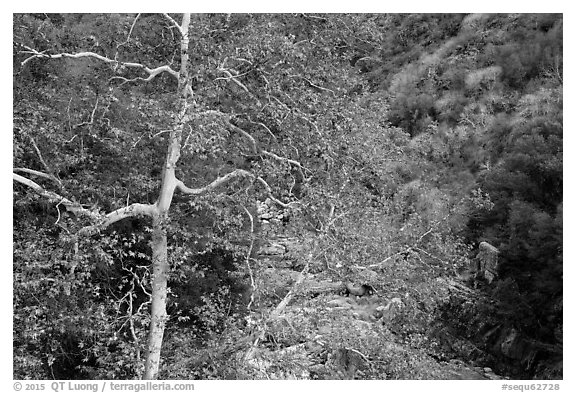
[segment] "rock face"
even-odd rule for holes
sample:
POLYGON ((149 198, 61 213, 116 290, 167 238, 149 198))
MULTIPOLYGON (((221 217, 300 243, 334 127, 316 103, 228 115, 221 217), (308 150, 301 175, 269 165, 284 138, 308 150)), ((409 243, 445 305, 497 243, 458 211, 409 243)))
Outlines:
POLYGON ((257 213, 259 218, 263 224, 280 223, 285 220, 289 219, 289 211, 285 209, 278 208, 273 201, 268 198, 263 202, 257 200, 257 213))
MULTIPOLYGON (((517 330, 513 328, 502 330, 499 340, 495 344, 495 349, 508 358, 516 361, 526 370, 536 367, 536 372, 540 369, 550 368, 550 370, 559 371, 555 373, 561 375, 562 365, 555 364, 555 359, 562 359, 562 347, 534 340, 524 336, 517 330), (549 361, 541 362, 542 359, 550 359, 549 361), (537 364, 540 360, 541 364, 537 364)), ((557 377, 549 377, 549 379, 554 379, 557 377)))
POLYGON ((259 249, 258 254, 258 255, 267 256, 273 256, 284 255, 286 252, 286 247, 282 244, 274 242, 270 242, 270 243, 263 246, 259 249))
POLYGON ((286 237, 282 237, 279 236, 269 239, 261 245, 257 252, 259 256, 280 256, 288 258, 293 257, 303 250, 303 245, 300 239, 296 238, 286 237))
POLYGON ((477 277, 480 277, 484 279, 490 284, 498 277, 498 262, 499 250, 487 242, 482 241, 479 245, 479 251, 475 259, 472 260, 471 265, 471 273, 477 277))
POLYGON ((383 323, 389 323, 397 316, 404 306, 404 304, 400 298, 393 298, 389 300, 383 299, 376 297, 357 299, 353 297, 346 297, 338 296, 327 302, 327 307, 334 309, 345 310, 355 318, 361 320, 368 322, 375 322, 379 320, 383 323))

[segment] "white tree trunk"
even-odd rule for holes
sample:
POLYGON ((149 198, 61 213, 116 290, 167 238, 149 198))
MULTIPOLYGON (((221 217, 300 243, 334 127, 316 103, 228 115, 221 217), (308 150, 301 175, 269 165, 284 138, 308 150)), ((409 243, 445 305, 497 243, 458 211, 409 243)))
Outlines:
POLYGON ((166 226, 168 219, 168 214, 174 193, 179 182, 175 172, 177 162, 180 156, 180 151, 183 129, 186 122, 189 105, 186 98, 192 91, 188 84, 188 31, 190 20, 190 14, 184 14, 181 27, 171 19, 180 29, 181 37, 181 63, 179 75, 179 87, 178 91, 180 104, 180 112, 176 123, 170 133, 169 144, 163 171, 162 181, 160 194, 155 206, 157 210, 153 220, 153 228, 151 244, 152 248, 152 262, 153 266, 151 316, 144 374, 144 379, 156 379, 158 375, 162 345, 165 327, 168 316, 166 311, 167 295, 167 287, 169 268, 167 245, 167 233, 166 226))
POLYGON ((144 379, 156 379, 159 371, 161 349, 167 317, 166 307, 167 299, 167 285, 169 269, 167 247, 167 234, 162 217, 155 217, 153 221, 153 230, 151 243, 152 249, 152 290, 151 317, 145 365, 144 379))

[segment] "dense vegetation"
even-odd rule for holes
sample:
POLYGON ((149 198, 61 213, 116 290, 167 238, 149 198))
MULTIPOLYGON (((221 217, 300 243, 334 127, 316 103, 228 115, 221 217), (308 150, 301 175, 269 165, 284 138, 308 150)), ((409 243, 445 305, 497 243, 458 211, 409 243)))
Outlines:
MULTIPOLYGON (((270 189, 246 177, 198 196, 175 194, 167 227, 170 268, 167 328, 162 349, 161 378, 399 378, 453 378, 445 366, 455 359, 514 378, 562 378, 562 245, 563 15, 540 14, 218 15, 192 15, 188 56, 193 96, 178 168, 179 179, 201 187, 238 168, 264 178, 270 189), (297 287, 300 272, 306 280, 318 283, 349 281, 372 286, 381 298, 400 299, 401 306, 390 318, 360 329, 355 316, 326 311, 334 293, 297 287), (499 248, 499 278, 491 284, 469 275, 469 268, 483 240, 499 248), (258 251, 279 238, 291 240, 281 261, 261 256, 258 251), (268 317, 296 283, 295 296, 281 319, 268 317), (268 224, 257 218, 267 197, 280 221, 268 224), (299 369, 303 352, 317 356, 314 368, 299 369), (258 149, 246 140, 246 133, 259 143, 258 149), (314 338, 323 335, 321 349, 314 338)), ((16 14, 13 21, 14 97, 13 165, 15 172, 95 213, 107 213, 134 202, 154 204, 161 184, 169 130, 178 117, 177 82, 165 72, 146 82, 141 68, 123 66, 123 62, 143 63, 151 68, 181 63, 180 41, 166 16, 110 14, 16 14), (115 61, 103 62, 94 57, 72 58, 29 57, 88 51, 115 61)), ((133 216, 85 237, 76 234, 91 221, 19 182, 14 182, 14 377, 40 379, 141 378, 148 329, 151 277, 151 223, 133 216)))

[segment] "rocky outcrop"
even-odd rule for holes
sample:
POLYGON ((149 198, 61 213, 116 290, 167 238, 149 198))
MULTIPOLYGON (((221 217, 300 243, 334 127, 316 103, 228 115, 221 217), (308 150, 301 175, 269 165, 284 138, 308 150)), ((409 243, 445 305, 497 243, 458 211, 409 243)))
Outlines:
POLYGON ((289 220, 289 210, 280 208, 270 199, 268 198, 263 202, 257 200, 257 214, 263 225, 267 225, 273 223, 280 223, 289 220))
POLYGON ((279 256, 283 255, 287 252, 286 248, 283 244, 276 242, 269 242, 261 247, 258 252, 258 255, 263 256, 279 256))
POLYGON ((494 349, 509 359, 511 359, 520 364, 525 371, 540 366, 536 364, 538 358, 545 359, 562 358, 562 350, 561 346, 544 343, 524 336, 517 329, 509 328, 501 332, 500 338, 496 343, 494 349))
POLYGON ((297 238, 287 237, 276 237, 269 240, 261 246, 258 251, 258 255, 263 256, 282 256, 295 255, 303 249, 303 244, 301 240, 297 238))
POLYGON ((499 250, 487 242, 484 241, 479 244, 479 250, 477 256, 471 262, 470 268, 472 275, 478 278, 485 279, 490 284, 498 278, 499 258, 499 250))
POLYGON ((361 301, 354 298, 338 296, 327 302, 327 307, 334 309, 344 310, 357 319, 369 322, 374 322, 380 320, 384 323, 390 323, 404 306, 404 304, 400 298, 393 298, 390 300, 383 299, 376 297, 370 299, 366 299, 361 301))

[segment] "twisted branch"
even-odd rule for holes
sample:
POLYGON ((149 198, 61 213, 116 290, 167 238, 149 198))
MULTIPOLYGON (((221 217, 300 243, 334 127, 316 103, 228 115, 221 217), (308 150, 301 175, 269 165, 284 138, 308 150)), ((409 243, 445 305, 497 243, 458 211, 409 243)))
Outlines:
POLYGON ((126 39, 125 41, 117 45, 116 50, 115 56, 114 60, 117 61, 117 59, 120 48, 121 47, 128 44, 130 40, 132 33, 136 24, 138 20, 141 15, 141 13, 138 13, 135 18, 132 24, 126 39))
POLYGON ((166 72, 178 79, 180 74, 167 65, 160 66, 155 68, 150 68, 140 63, 124 62, 112 59, 90 51, 75 53, 74 54, 70 53, 48 54, 36 50, 26 46, 23 47, 28 50, 21 52, 24 53, 31 54, 31 56, 24 60, 21 64, 23 66, 33 59, 38 58, 56 59, 63 58, 93 58, 109 64, 114 64, 116 68, 119 66, 121 67, 139 69, 150 75, 146 78, 135 78, 138 80, 149 81, 161 73, 166 72))
POLYGON ((288 208, 295 204, 300 203, 299 201, 294 201, 287 203, 282 202, 273 195, 271 186, 261 177, 256 176, 252 173, 242 169, 237 169, 229 173, 216 179, 209 184, 205 186, 197 188, 191 188, 185 185, 183 181, 177 179, 176 188, 177 189, 185 194, 192 195, 200 195, 211 191, 227 183, 236 178, 249 177, 263 185, 270 199, 283 208, 288 208))
POLYGON ((176 188, 182 192, 189 195, 200 195, 208 192, 213 190, 218 187, 236 178, 241 177, 254 177, 251 173, 241 169, 236 169, 236 170, 218 178, 213 181, 209 184, 203 187, 197 188, 191 188, 186 186, 181 180, 177 180, 176 188))
POLYGON ((100 217, 98 222, 96 224, 84 227, 79 231, 79 235, 90 235, 95 233, 100 230, 104 229, 114 223, 130 217, 144 216, 153 217, 157 210, 156 205, 135 203, 119 209, 100 217))
POLYGON ((33 181, 17 174, 13 173, 13 180, 14 180, 30 188, 39 195, 45 198, 49 201, 57 204, 57 206, 63 205, 67 210, 76 215, 88 217, 97 223, 84 227, 77 233, 80 235, 90 235, 114 223, 129 217, 142 216, 147 216, 151 217, 155 214, 157 209, 155 205, 136 203, 116 210, 110 213, 103 215, 95 211, 83 207, 78 203, 72 201, 56 193, 47 190, 33 181))
MULTIPOLYGON (((200 115, 214 115, 224 119, 229 126, 235 131, 242 135, 249 141, 252 150, 254 154, 258 154, 267 156, 278 161, 284 161, 289 163, 297 167, 302 170, 311 171, 306 168, 299 162, 295 160, 280 156, 276 154, 263 149, 259 149, 258 144, 254 137, 249 133, 231 122, 231 115, 215 110, 208 110, 197 114, 200 115)), ((264 124, 260 123, 254 123, 261 125, 269 132, 274 136, 268 128, 264 124)))
POLYGON ((95 220, 99 219, 101 217, 96 212, 86 209, 79 204, 68 199, 56 193, 47 190, 38 184, 31 180, 17 174, 13 173, 13 180, 14 180, 32 189, 38 194, 51 202, 64 205, 67 210, 77 215, 88 217, 95 220))
POLYGON ((174 27, 180 32, 181 36, 184 36, 184 33, 182 27, 167 13, 163 13, 162 16, 164 16, 172 25, 174 27))

